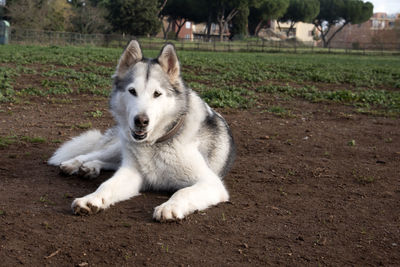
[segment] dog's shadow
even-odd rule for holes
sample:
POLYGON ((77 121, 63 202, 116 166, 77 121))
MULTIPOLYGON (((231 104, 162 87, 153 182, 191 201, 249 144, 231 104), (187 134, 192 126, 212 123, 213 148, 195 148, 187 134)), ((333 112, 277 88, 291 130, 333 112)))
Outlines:
POLYGON ((153 218, 152 214, 155 207, 168 200, 170 197, 176 190, 150 190, 141 191, 139 195, 127 200, 116 203, 107 209, 91 215, 75 215, 71 209, 70 205, 75 198, 82 197, 93 192, 105 181, 111 178, 115 171, 102 171, 98 177, 94 178, 87 178, 77 175, 69 175, 65 174, 60 171, 58 177, 60 179, 68 185, 67 193, 63 196, 69 200, 69 205, 61 208, 58 212, 65 216, 75 216, 83 219, 92 218, 92 217, 97 219, 101 217, 107 220, 107 218, 125 217, 125 220, 130 220, 141 221, 145 223, 158 223, 153 218))

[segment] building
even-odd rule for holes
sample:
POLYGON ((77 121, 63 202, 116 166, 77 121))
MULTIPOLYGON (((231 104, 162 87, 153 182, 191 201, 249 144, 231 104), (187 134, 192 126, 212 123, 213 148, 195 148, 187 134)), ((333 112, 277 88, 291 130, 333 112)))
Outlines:
POLYGON ((191 40, 193 40, 194 36, 194 24, 190 21, 184 21, 180 20, 182 21, 177 21, 177 23, 174 23, 172 27, 172 31, 175 32, 179 31, 178 30, 178 26, 177 25, 184 23, 184 24, 181 28, 178 35, 178 39, 191 40))
POLYGON ((290 27, 290 22, 280 23, 279 23, 275 20, 274 20, 268 25, 270 26, 266 29, 261 30, 259 34, 260 37, 265 37, 266 32, 271 31, 271 29, 274 33, 279 34, 284 38, 288 36, 289 38, 295 38, 299 41, 307 43, 313 42, 314 41, 314 37, 315 27, 313 24, 300 22, 296 23, 293 28, 290 32, 289 31, 290 27), (289 32, 289 34, 289 35, 286 34, 289 32))
MULTIPOLYGON (((392 45, 396 45, 397 37, 395 29, 400 21, 400 14, 394 15, 388 15, 385 13, 375 13, 369 20, 361 24, 350 24, 344 27, 331 41, 331 47, 336 48, 372 48, 376 46, 382 46, 383 44, 389 48, 392 45)), ((339 25, 331 30, 333 33, 339 25)))
MULTIPOLYGON (((198 23, 193 25, 193 31, 195 40, 196 39, 201 39, 205 40, 207 36, 207 24, 205 23, 198 23)), ((211 23, 210 30, 210 36, 209 36, 211 40, 219 41, 220 39, 219 27, 216 23, 211 23)), ((229 29, 225 28, 223 35, 224 40, 228 40, 230 35, 229 29)))

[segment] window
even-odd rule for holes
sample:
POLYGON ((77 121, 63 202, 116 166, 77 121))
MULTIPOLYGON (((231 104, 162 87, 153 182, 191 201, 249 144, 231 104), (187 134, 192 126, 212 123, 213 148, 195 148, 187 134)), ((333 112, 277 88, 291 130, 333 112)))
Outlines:
POLYGON ((191 22, 186 22, 185 24, 185 28, 188 29, 192 28, 191 27, 191 22))
POLYGON ((186 34, 185 37, 185 39, 191 39, 190 36, 190 34, 186 34))

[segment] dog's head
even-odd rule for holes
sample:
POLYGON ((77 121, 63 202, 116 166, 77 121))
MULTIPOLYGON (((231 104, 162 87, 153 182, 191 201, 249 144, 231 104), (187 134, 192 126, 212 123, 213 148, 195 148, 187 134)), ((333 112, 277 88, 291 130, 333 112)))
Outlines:
POLYGON ((136 142, 145 142, 154 143, 183 112, 186 107, 186 90, 180 75, 180 64, 174 47, 171 43, 165 45, 156 59, 150 59, 144 58, 139 44, 136 40, 132 40, 127 46, 119 60, 113 82, 113 91, 110 102, 111 106, 111 111, 122 129, 125 137, 136 142))

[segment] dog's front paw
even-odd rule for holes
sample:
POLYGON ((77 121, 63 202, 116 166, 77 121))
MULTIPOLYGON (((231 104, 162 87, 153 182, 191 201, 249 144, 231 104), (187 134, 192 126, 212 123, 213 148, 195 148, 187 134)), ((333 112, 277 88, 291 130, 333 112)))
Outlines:
POLYGON ((95 214, 105 208, 104 201, 104 199, 97 197, 92 194, 81 198, 78 198, 74 200, 71 206, 72 209, 74 214, 79 215, 86 215, 95 214))
POLYGON ((186 214, 186 210, 183 205, 182 205, 176 201, 172 201, 170 200, 156 207, 153 214, 153 217, 155 220, 163 222, 170 221, 180 220, 184 218, 186 214))
POLYGON ((71 175, 77 173, 82 164, 83 163, 79 160, 75 159, 70 159, 72 160, 65 161, 60 164, 60 168, 63 173, 71 175))

